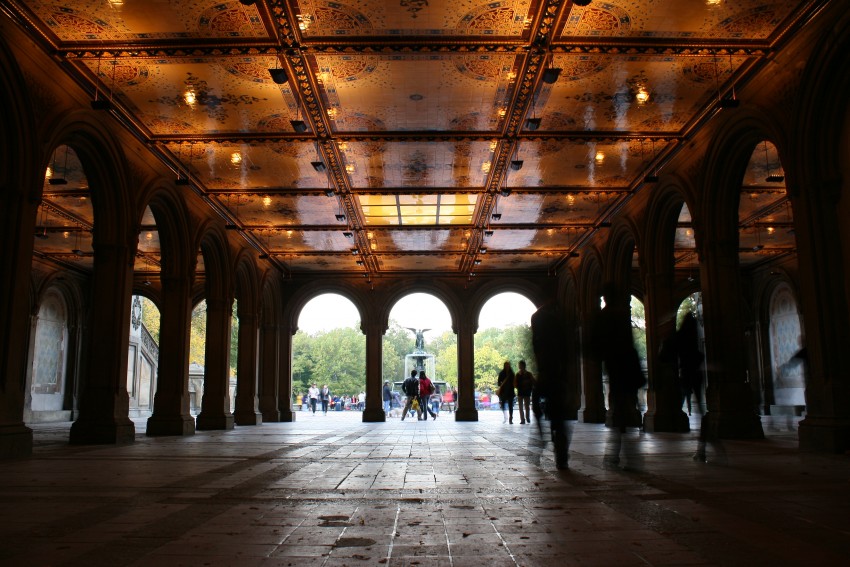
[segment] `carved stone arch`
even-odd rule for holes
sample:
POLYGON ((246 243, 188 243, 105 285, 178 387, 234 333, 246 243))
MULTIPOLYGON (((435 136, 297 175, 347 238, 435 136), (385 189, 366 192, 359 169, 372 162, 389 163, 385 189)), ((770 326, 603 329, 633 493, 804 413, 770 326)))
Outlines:
POLYGON ((838 19, 830 25, 830 33, 821 38, 811 51, 818 56, 807 58, 800 84, 807 86, 802 90, 793 130, 796 134, 791 140, 791 154, 799 157, 799 171, 785 171, 790 186, 799 187, 800 191, 824 191, 823 181, 834 191, 841 186, 841 180, 850 177, 846 156, 850 154, 850 108, 847 103, 846 93, 850 90, 850 58, 846 57, 850 49, 850 12, 844 11, 838 19), (793 181, 798 174, 805 181, 798 184, 793 181))
POLYGON ((128 167, 122 145, 116 137, 89 113, 77 111, 65 115, 49 128, 51 133, 44 146, 50 149, 43 154, 39 170, 44 172, 49 163, 54 149, 64 144, 74 150, 84 170, 89 188, 94 218, 93 245, 96 253, 99 243, 125 244, 135 250, 138 237, 134 209, 135 204, 127 185, 128 167))
POLYGON ((204 289, 207 298, 231 298, 233 294, 233 279, 231 270, 230 251, 226 235, 221 227, 216 224, 209 223, 202 226, 202 231, 197 239, 198 247, 201 251, 204 261, 204 289))
POLYGON ((75 278, 69 278, 65 276, 60 272, 54 272, 40 282, 35 290, 34 310, 37 311, 40 304, 47 293, 52 290, 56 292, 62 297, 67 309, 68 325, 73 326, 84 324, 84 320, 86 308, 83 290, 75 278))
POLYGON ((654 274, 673 270, 675 237, 676 229, 683 205, 687 204, 693 218, 694 212, 689 201, 689 192, 685 190, 678 183, 667 183, 658 189, 650 198, 646 211, 646 229, 643 240, 647 243, 645 263, 649 272, 654 274))
POLYGON ((360 289, 345 281, 327 280, 329 281, 316 281, 301 287, 292 294, 284 309, 284 318, 293 334, 298 330, 298 319, 303 309, 309 301, 323 294, 332 293, 340 295, 352 302, 360 315, 362 327, 364 321, 368 321, 369 314, 368 309, 369 302, 360 289))
POLYGON ((379 309, 378 320, 382 321, 386 328, 389 323, 389 316, 396 303, 405 296, 414 293, 425 293, 437 297, 448 309, 451 319, 453 333, 459 333, 459 322, 462 317, 468 316, 468 312, 460 298, 456 295, 455 288, 438 281, 417 280, 415 281, 400 281, 390 288, 383 298, 383 302, 379 309))
POLYGON ((281 280, 279 272, 275 270, 266 270, 262 277, 259 287, 260 292, 259 299, 259 312, 262 324, 277 324, 283 321, 283 314, 284 308, 282 298, 281 280))
POLYGON ((585 250, 581 266, 579 282, 580 282, 578 294, 579 298, 578 305, 580 306, 581 314, 583 319, 589 316, 594 316, 600 309, 599 299, 603 282, 604 272, 604 264, 600 255, 595 248, 590 248, 585 250))
POLYGON ((504 278, 486 282, 481 288, 477 289, 468 302, 467 310, 475 322, 474 329, 477 330, 481 312, 486 303, 498 294, 511 292, 517 293, 529 299, 537 308, 544 304, 548 297, 545 291, 538 285, 531 282, 524 278, 504 278))
POLYGON ((143 193, 138 206, 135 218, 138 226, 147 207, 150 207, 155 220, 160 241, 161 273, 163 277, 183 275, 188 275, 194 272, 194 267, 197 261, 197 248, 192 249, 189 227, 189 218, 184 199, 181 195, 159 181, 143 189, 143 193))
POLYGON ((637 243, 635 227, 625 219, 621 219, 612 226, 606 245, 605 281, 614 281, 622 290, 632 290, 632 279, 631 275, 633 258, 637 243))
POLYGON ((25 87, 26 82, 15 58, 1 37, 0 39, 0 108, 5 109, 0 114, 0 146, 3 150, 0 154, 0 191, 21 190, 30 202, 39 202, 41 194, 44 169, 39 169, 36 161, 39 155, 35 118, 32 108, 28 103, 31 99, 25 87))
POLYGON ((256 312, 259 306, 258 271, 254 255, 247 248, 241 252, 237 258, 234 271, 235 295, 239 303, 239 310, 250 313, 256 312))
POLYGON ((747 167, 757 144, 766 140, 775 144, 783 164, 787 146, 774 125, 762 116, 750 112, 734 121, 728 121, 717 133, 709 147, 715 149, 707 154, 705 183, 701 198, 700 207, 705 236, 715 242, 738 242, 738 215, 742 182, 747 167))

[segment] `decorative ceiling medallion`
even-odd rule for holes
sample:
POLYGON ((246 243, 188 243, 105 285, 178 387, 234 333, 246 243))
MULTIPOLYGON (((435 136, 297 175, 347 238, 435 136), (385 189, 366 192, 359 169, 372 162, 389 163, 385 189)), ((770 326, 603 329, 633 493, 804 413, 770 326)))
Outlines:
POLYGON ((468 34, 499 36, 518 35, 522 33, 527 15, 528 3, 524 1, 524 6, 516 6, 517 2, 501 1, 503 2, 490 2, 469 13, 462 18, 459 27, 465 28, 464 31, 468 34), (526 8, 525 13, 518 12, 515 8, 526 8))
POLYGON ((207 31, 205 35, 238 37, 253 36, 262 33, 262 24, 256 10, 252 10, 250 17, 248 11, 238 4, 232 3, 220 3, 204 10, 198 20, 198 26, 201 31, 207 31))
POLYGON ((569 19, 563 31, 562 36, 610 36, 623 35, 632 29, 632 19, 626 10, 621 7, 608 3, 599 3, 595 2, 584 8, 573 6, 569 19))

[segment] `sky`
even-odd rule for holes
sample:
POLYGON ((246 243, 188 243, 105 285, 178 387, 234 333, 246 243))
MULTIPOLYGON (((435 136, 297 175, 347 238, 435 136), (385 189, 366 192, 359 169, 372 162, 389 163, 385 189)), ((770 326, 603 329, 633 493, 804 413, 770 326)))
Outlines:
MULTIPOLYGON (((359 320, 359 315, 355 307, 349 300, 338 294, 325 294, 315 298, 306 304, 299 317, 298 324, 299 330, 309 333, 314 333, 342 327, 355 326, 359 320)), ((394 306, 389 317, 398 322, 400 326, 421 329, 432 329, 435 335, 451 329, 451 321, 448 310, 442 302, 432 295, 421 293, 414 293, 403 298, 394 306)), ((522 295, 514 293, 504 293, 493 297, 482 309, 479 320, 479 330, 495 327, 500 328, 515 324, 529 324, 531 316, 535 310, 533 303, 522 295)))

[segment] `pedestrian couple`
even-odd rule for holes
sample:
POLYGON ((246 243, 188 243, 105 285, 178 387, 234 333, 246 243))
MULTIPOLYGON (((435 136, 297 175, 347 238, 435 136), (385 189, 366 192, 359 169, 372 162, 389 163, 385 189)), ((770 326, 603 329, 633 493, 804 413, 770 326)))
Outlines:
POLYGON ((435 387, 424 371, 419 371, 417 380, 417 370, 412 370, 410 376, 402 383, 402 389, 408 398, 404 408, 401 419, 403 421, 410 410, 414 408, 414 400, 418 406, 416 410, 418 419, 427 421, 427 414, 430 414, 435 421, 437 414, 429 406, 429 400, 431 395, 435 393, 435 387))
POLYGON ((533 374, 526 369, 526 362, 522 359, 519 363, 519 371, 514 373, 510 361, 505 361, 503 368, 498 377, 496 393, 499 399, 504 418, 503 423, 507 422, 513 425, 513 417, 514 399, 516 398, 519 404, 520 424, 531 423, 531 399, 535 381, 533 374))

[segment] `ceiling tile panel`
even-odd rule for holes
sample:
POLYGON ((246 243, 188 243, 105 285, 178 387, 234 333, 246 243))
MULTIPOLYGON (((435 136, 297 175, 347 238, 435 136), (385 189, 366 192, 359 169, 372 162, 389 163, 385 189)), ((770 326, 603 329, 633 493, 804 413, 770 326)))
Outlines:
MULTIPOLYGON (((516 156, 525 163, 521 170, 507 172, 507 186, 512 187, 596 187, 627 188, 638 179, 652 160, 653 146, 649 141, 627 140, 604 142, 590 142, 548 139, 523 142, 516 156)), ((656 154, 663 149, 664 143, 659 141, 653 145, 656 154)))
POLYGON ((255 6, 245 6, 236 1, 214 0, 37 0, 28 3, 32 10, 61 41, 83 42, 193 39, 268 38, 268 34, 255 6))
POLYGON ((496 0, 489 2, 478 0, 402 0, 398 2, 389 2, 385 0, 349 0, 342 2, 323 0, 299 0, 297 19, 304 38, 359 36, 426 36, 432 38, 443 36, 453 36, 520 37, 527 29, 531 0, 496 0))
POLYGON ((256 144, 226 142, 201 144, 167 144, 168 150, 210 190, 244 189, 249 190, 284 188, 314 190, 324 190, 330 187, 327 173, 317 173, 309 163, 317 160, 315 146, 310 142, 282 141, 262 145, 256 144))
POLYGON ((354 272, 357 268, 354 257, 350 255, 323 255, 304 253, 297 254, 276 254, 276 257, 285 262, 291 270, 298 272, 323 272, 327 271, 354 272))
POLYGON ((378 54, 320 54, 311 56, 320 84, 320 90, 335 132, 381 131, 385 130, 408 131, 498 131, 504 122, 508 104, 513 94, 519 56, 505 53, 443 54, 384 53, 378 54))
POLYGON ((433 271, 456 272, 461 266, 461 262, 463 258, 462 254, 451 255, 449 254, 433 255, 423 254, 408 254, 404 255, 390 254, 381 254, 376 257, 381 270, 392 271, 433 271))
POLYGON ((743 57, 690 57, 594 54, 590 55, 559 54, 554 57, 552 66, 562 69, 559 80, 554 85, 544 85, 534 103, 528 116, 541 118, 540 130, 576 131, 595 130, 676 133, 686 126, 705 105, 717 98, 717 91, 747 59, 743 57))
POLYGON ((502 197, 498 199, 497 210, 501 217, 499 221, 493 221, 491 226, 496 227, 500 224, 547 224, 562 225, 591 223, 611 203, 617 198, 616 194, 603 192, 587 193, 552 194, 524 193, 514 192, 508 197, 502 197))
POLYGON ((686 2, 679 0, 611 0, 601 2, 595 1, 586 7, 573 6, 567 23, 562 32, 562 40, 573 36, 600 38, 612 37, 693 39, 698 38, 735 40, 743 37, 763 39, 769 37, 778 26, 800 2, 796 0, 779 0, 767 3, 763 0, 737 0, 733 2, 722 0, 694 0, 686 2))
POLYGON ((374 231, 378 245, 378 249, 383 252, 414 251, 446 252, 457 252, 463 249, 463 231, 459 229, 443 229, 439 230, 382 230, 374 231))
POLYGON ((552 254, 542 252, 538 253, 520 253, 510 254, 506 253, 494 254, 488 254, 481 256, 482 262, 474 268, 476 272, 501 271, 516 270, 534 272, 546 271, 553 268, 555 262, 559 257, 552 254))
POLYGON ((565 229, 550 228, 546 229, 493 229, 493 235, 485 238, 482 245, 489 251, 498 250, 509 250, 514 251, 525 250, 543 251, 552 250, 564 251, 570 249, 574 241, 576 233, 565 229))
POLYGON ((350 142, 343 153, 346 165, 350 166, 349 178, 354 189, 371 189, 417 187, 436 188, 475 188, 484 186, 493 157, 489 142, 427 142, 350 142))
POLYGON ((334 218, 339 211, 339 203, 337 199, 320 195, 271 195, 219 194, 214 197, 225 207, 245 226, 266 228, 283 227, 340 225, 340 231, 346 227, 334 218))
POLYGON ((154 135, 238 133, 251 132, 293 132, 290 121, 300 117, 289 85, 275 85, 268 72, 269 68, 278 66, 274 57, 268 56, 217 58, 212 57, 148 59, 123 59, 115 66, 111 60, 86 60, 84 64, 100 81, 107 93, 99 96, 108 96, 111 91, 154 135))
POLYGON ((273 254, 280 255, 309 252, 348 252, 351 247, 351 240, 343 236, 342 231, 295 230, 251 231, 258 241, 267 247, 273 254))

